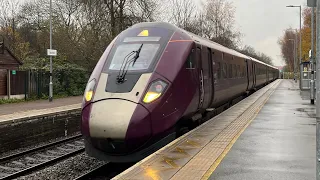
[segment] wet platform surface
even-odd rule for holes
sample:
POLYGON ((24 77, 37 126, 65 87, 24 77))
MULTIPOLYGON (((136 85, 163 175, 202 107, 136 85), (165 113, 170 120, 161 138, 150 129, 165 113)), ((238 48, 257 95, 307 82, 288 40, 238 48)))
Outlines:
POLYGON ((309 96, 308 92, 300 92, 297 84, 290 80, 278 80, 263 88, 219 115, 192 131, 179 138, 114 178, 115 179, 134 179, 149 180, 175 179, 192 180, 197 179, 232 180, 237 179, 241 180, 274 179, 315 179, 315 110, 314 106, 309 105, 309 96))
POLYGON ((299 85, 290 80, 283 80, 264 106, 255 119, 248 127, 236 142, 209 179, 216 180, 240 180, 244 179, 249 180, 307 180, 316 179, 316 133, 315 106, 310 104, 309 95, 308 91, 299 92, 299 85))

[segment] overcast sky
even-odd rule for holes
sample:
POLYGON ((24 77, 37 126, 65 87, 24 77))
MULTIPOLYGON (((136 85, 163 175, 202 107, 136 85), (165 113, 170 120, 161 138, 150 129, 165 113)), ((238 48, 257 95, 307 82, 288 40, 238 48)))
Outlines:
POLYGON ((281 54, 280 46, 278 44, 278 40, 283 34, 285 29, 290 27, 295 28, 299 28, 299 8, 286 8, 286 5, 301 5, 305 8, 307 0, 230 0, 236 8, 236 15, 235 13, 237 23, 236 27, 243 33, 242 42, 243 45, 249 45, 253 47, 258 51, 262 52, 272 57, 275 65, 283 65, 281 54))

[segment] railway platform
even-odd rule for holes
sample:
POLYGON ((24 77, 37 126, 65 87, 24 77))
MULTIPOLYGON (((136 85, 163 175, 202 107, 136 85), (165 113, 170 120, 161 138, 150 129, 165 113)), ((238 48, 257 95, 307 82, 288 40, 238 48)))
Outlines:
POLYGON ((50 102, 47 100, 40 100, 25 102, 16 103, 6 104, 1 104, 0 107, 0 116, 2 115, 6 115, 15 113, 28 111, 45 109, 58 107, 76 104, 81 104, 83 96, 73 96, 75 97, 70 97, 55 99, 51 102, 50 102))
POLYGON ((0 124, 13 119, 23 119, 26 117, 30 117, 42 115, 47 114, 51 114, 55 112, 57 112, 75 109, 80 109, 83 96, 73 96, 75 97, 70 97, 55 99, 51 102, 47 100, 38 100, 34 101, 17 103, 5 104, 1 104, 0 107, 0 124))
POLYGON ((58 99, 54 99, 52 103, 47 100, 42 100, 9 104, 4 104, 0 105, 0 154, 14 150, 18 150, 21 148, 26 148, 37 145, 37 144, 55 140, 57 138, 61 138, 74 135, 80 132, 80 117, 82 96, 78 96, 74 97, 70 97, 58 99))
POLYGON ((202 125, 179 138, 133 166, 112 179, 136 179, 155 180, 162 179, 189 180, 203 179, 226 180, 233 180, 237 179, 242 180, 271 179, 306 180, 315 179, 316 161, 316 145, 315 106, 309 104, 308 92, 300 92, 299 85, 290 80, 276 80, 212 119, 202 125))

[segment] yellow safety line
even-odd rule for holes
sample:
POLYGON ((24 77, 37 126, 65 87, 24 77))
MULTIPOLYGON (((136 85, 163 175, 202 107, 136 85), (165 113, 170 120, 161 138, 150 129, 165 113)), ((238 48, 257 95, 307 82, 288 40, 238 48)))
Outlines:
MULTIPOLYGON (((202 180, 206 180, 210 178, 210 177, 221 162, 223 159, 227 154, 230 150, 234 144, 240 136, 251 123, 256 117, 260 111, 264 106, 265 104, 269 99, 275 90, 276 88, 275 88, 271 94, 269 96, 263 103, 256 112, 252 119, 250 120, 249 121, 241 130, 233 139, 226 148, 220 155, 217 160, 213 163, 213 165, 209 168, 201 179, 202 180)), ((276 87, 279 85, 279 81, 276 85, 276 87)))

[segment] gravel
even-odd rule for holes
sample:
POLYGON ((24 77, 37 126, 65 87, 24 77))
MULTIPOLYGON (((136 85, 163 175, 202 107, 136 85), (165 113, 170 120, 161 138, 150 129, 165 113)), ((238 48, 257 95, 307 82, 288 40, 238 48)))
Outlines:
POLYGON ((17 179, 22 180, 31 180, 36 179, 34 180, 45 179, 64 179, 62 180, 74 179, 79 176, 88 172, 105 163, 103 162, 88 156, 84 153, 75 156, 68 159, 62 161, 52 166, 46 167, 46 168, 28 175, 17 178, 17 179))
POLYGON ((38 147, 44 145, 55 142, 59 141, 72 136, 78 135, 81 133, 79 132, 75 132, 77 133, 70 134, 65 137, 61 137, 53 139, 43 142, 30 146, 26 147, 13 150, 1 153, 0 152, 0 157, 3 157, 11 155, 24 151, 38 147))

